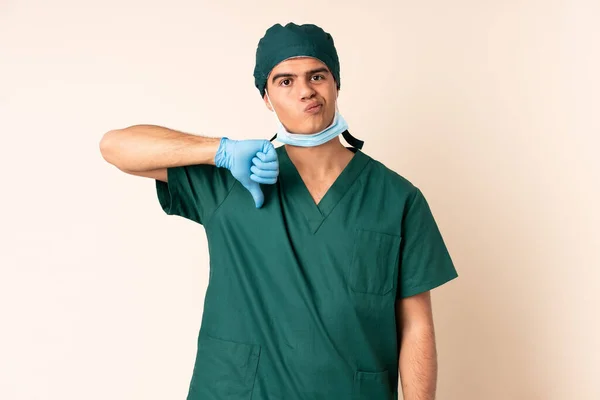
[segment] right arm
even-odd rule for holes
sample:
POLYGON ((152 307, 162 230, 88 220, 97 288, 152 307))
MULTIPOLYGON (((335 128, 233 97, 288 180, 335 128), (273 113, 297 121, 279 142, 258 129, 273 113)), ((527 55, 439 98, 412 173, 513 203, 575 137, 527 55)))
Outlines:
POLYGON ((194 135, 154 125, 135 125, 122 129, 112 130, 104 134, 100 142, 100 151, 105 160, 124 172, 134 175, 147 177, 167 182, 167 168, 172 167, 200 164, 209 164, 214 165, 214 159, 220 143, 221 138, 212 138, 194 135))

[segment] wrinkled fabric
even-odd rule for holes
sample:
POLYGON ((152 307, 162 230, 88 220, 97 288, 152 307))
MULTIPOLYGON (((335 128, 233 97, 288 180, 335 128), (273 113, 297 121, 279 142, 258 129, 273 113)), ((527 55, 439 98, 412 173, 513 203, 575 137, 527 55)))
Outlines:
POLYGON ((356 148, 352 159, 319 203, 315 203, 283 146, 277 149, 281 172, 276 184, 263 186, 265 199, 262 209, 255 208, 251 195, 226 169, 203 165, 168 168, 168 183, 156 181, 158 199, 166 214, 180 216, 204 225, 210 254, 210 270, 195 360, 187 400, 328 400, 332 399, 397 400, 399 344, 397 340, 395 305, 398 300, 432 289, 458 276, 430 209, 421 191, 407 180, 356 148))

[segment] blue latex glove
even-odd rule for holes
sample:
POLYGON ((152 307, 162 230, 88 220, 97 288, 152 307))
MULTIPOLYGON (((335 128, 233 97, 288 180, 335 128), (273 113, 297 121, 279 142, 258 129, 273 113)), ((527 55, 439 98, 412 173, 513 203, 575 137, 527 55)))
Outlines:
POLYGON ((275 184, 279 173, 279 164, 275 148, 271 142, 267 140, 233 140, 223 137, 220 142, 219 147, 215 156, 215 166, 229 169, 234 177, 250 192, 254 200, 256 208, 262 207, 265 199, 259 184, 275 184))

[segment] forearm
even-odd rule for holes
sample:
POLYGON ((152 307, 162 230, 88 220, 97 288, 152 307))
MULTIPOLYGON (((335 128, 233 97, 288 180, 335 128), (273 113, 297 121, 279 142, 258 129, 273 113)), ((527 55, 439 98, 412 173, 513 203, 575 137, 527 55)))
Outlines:
POLYGON ((136 172, 147 171, 178 166, 201 164, 214 164, 214 158, 220 142, 220 138, 212 138, 194 135, 154 125, 135 125, 127 128, 110 131, 104 134, 100 143, 100 150, 105 160, 124 171, 136 172))
POLYGON ((422 328, 414 332, 404 332, 401 338, 401 348, 399 356, 399 369, 403 395, 405 400, 434 400, 435 398, 437 379, 437 356, 434 331, 433 326, 428 328, 422 328))

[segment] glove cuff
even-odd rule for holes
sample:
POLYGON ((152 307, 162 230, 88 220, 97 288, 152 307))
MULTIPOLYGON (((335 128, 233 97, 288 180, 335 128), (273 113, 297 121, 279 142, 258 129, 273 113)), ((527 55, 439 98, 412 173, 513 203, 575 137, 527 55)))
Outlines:
POLYGON ((229 140, 227 137, 222 137, 214 159, 215 165, 217 167, 221 167, 228 168, 227 163, 228 159, 227 154, 227 147, 229 140))

